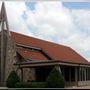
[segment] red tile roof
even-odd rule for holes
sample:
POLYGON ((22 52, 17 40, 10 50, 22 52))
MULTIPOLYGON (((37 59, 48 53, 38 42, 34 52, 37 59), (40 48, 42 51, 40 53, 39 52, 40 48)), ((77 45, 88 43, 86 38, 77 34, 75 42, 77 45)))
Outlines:
MULTIPOLYGON (((89 64, 87 60, 80 55, 71 48, 66 46, 61 45, 46 41, 32 37, 26 36, 18 33, 12 32, 11 31, 11 36, 13 40, 15 43, 29 46, 37 47, 41 48, 51 57, 55 60, 57 60, 61 61, 74 63, 83 64, 89 64)), ((31 53, 27 51, 27 53, 22 51, 19 51, 21 55, 22 54, 25 58, 29 58, 31 54, 31 53)), ((38 53, 37 54, 36 56, 36 52, 35 54, 32 55, 35 55, 35 59, 37 59, 37 58, 41 60, 42 59, 44 59, 41 57, 43 56, 38 53)), ((45 57, 44 58, 45 60, 45 57)))
POLYGON ((18 53, 25 59, 32 60, 48 60, 41 52, 33 50, 31 50, 23 48, 17 48, 18 53))

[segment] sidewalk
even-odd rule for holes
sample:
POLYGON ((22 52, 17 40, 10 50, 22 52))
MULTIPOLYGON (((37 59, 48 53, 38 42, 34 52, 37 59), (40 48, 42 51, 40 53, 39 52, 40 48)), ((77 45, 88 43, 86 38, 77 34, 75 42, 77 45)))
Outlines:
POLYGON ((6 87, 0 87, 0 89, 9 89, 6 87))
POLYGON ((66 87, 65 89, 90 89, 90 86, 82 86, 76 87, 78 86, 74 86, 70 87, 66 87))

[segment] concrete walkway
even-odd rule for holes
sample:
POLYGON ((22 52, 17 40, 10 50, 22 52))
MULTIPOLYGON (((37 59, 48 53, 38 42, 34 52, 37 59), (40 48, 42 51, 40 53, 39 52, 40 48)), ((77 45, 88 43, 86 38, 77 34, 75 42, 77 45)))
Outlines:
POLYGON ((70 87, 66 87, 66 89, 90 89, 90 86, 82 86, 76 87, 78 86, 74 86, 70 87))
MULTIPOLYGON (((70 87, 65 87, 65 89, 90 89, 90 86, 82 86, 80 87, 74 86, 70 87)), ((4 87, 0 87, 0 89, 8 89, 10 88, 4 87)))
POLYGON ((6 87, 0 87, 0 89, 9 89, 6 87))

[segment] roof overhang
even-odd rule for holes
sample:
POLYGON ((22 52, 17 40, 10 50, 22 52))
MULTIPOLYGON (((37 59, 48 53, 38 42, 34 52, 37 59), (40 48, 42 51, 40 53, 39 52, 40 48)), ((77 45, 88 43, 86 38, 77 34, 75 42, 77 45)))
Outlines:
POLYGON ((19 62, 13 65, 18 65, 19 67, 23 67, 28 68, 29 67, 33 67, 46 66, 53 66, 58 65, 71 66, 75 66, 80 67, 78 66, 83 67, 90 67, 90 65, 88 64, 80 64, 68 62, 54 61, 55 60, 50 61, 52 60, 48 61, 43 61, 45 60, 41 61, 35 61, 23 62, 19 62))

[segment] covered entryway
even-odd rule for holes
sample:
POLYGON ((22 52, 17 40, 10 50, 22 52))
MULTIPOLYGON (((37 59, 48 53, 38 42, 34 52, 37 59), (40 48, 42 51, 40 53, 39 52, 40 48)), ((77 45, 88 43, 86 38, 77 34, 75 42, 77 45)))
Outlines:
POLYGON ((66 86, 77 86, 90 85, 90 79, 89 75, 90 77, 90 71, 89 73, 90 69, 90 66, 86 65, 83 65, 68 63, 56 61, 45 61, 41 62, 31 62, 27 63, 23 62, 25 63, 21 63, 15 64, 19 66, 19 69, 21 69, 21 75, 23 82, 24 80, 27 81, 27 80, 31 81, 31 78, 32 76, 33 78, 32 80, 37 81, 46 81, 46 77, 47 78, 49 74, 52 69, 52 68, 57 67, 60 72, 61 72, 64 77, 66 84, 66 86), (26 79, 25 76, 25 71, 29 73, 26 73, 26 79), (26 68, 28 70, 23 70, 26 68), (30 73, 31 75, 29 78, 30 73))
POLYGON ((71 81, 75 81, 75 67, 69 66, 60 66, 61 68, 61 70, 66 82, 71 81))
POLYGON ((61 67, 62 74, 64 77, 66 84, 66 86, 71 86, 76 85, 77 87, 78 75, 78 68, 74 66, 67 66, 63 65, 63 67, 61 64, 60 68, 61 67))
POLYGON ((46 81, 47 78, 53 67, 54 66, 50 66, 48 67, 39 67, 35 68, 36 80, 37 81, 46 81))
POLYGON ((63 67, 61 64, 60 68, 61 66, 61 70, 63 75, 66 82, 66 86, 77 86, 90 85, 90 76, 89 78, 90 74, 90 68, 87 66, 67 66, 63 65, 63 67))

